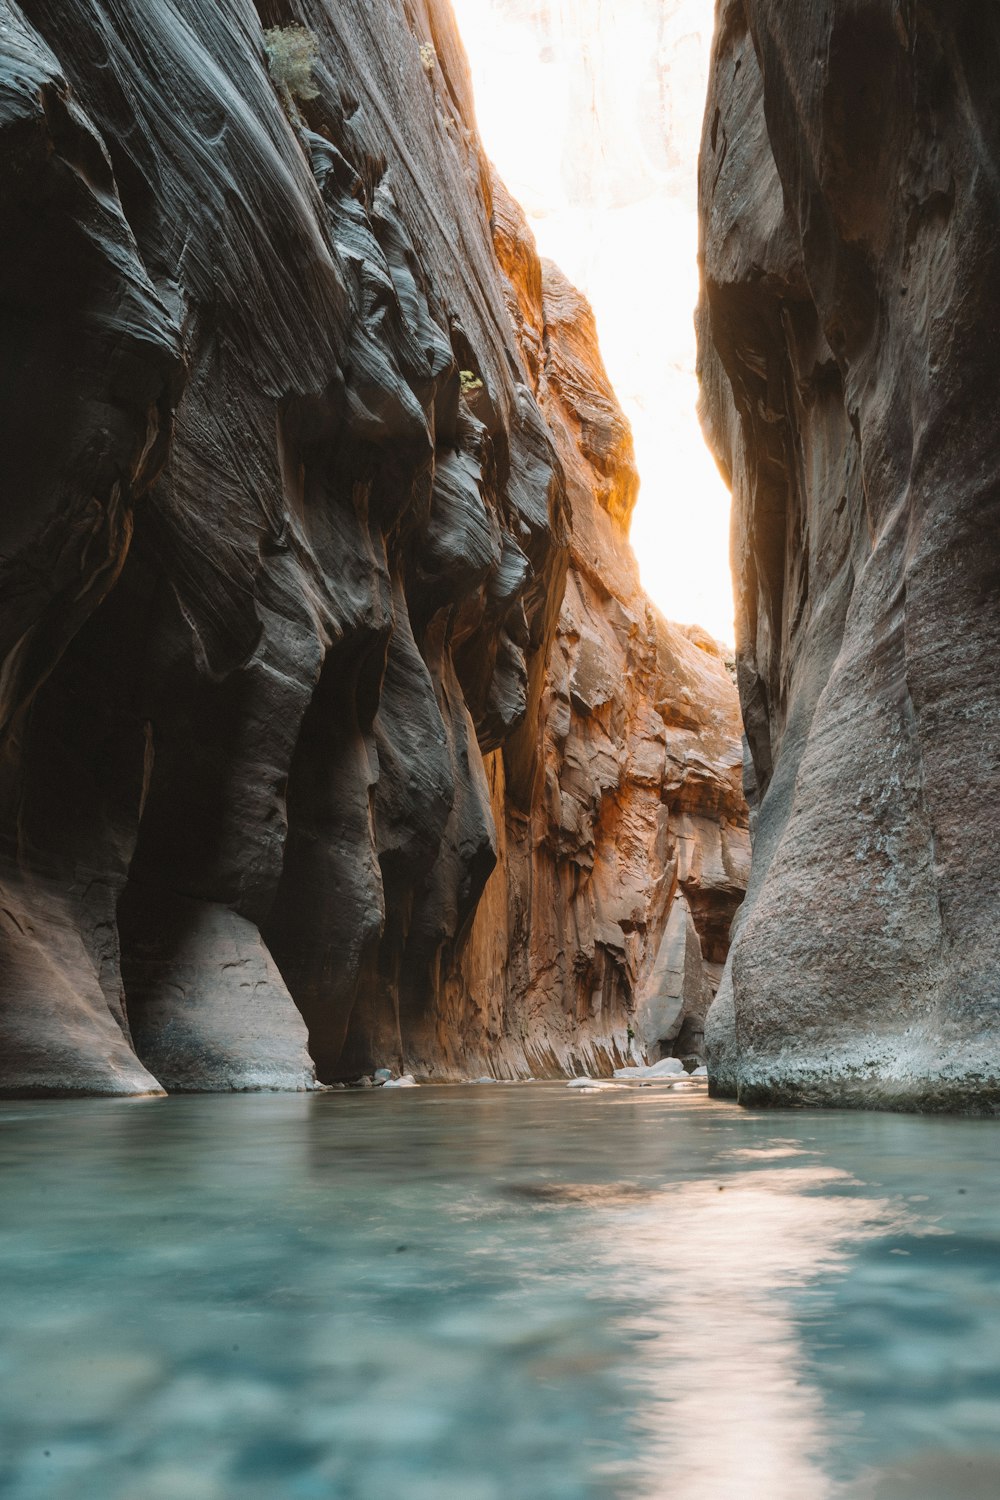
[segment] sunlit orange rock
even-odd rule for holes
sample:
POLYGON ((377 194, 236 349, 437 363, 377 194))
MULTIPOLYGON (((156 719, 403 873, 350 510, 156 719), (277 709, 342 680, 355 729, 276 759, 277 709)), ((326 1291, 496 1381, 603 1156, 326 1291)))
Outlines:
POLYGON ((748 873, 749 842, 742 786, 741 728, 734 686, 719 646, 703 631, 670 625, 643 594, 626 530, 638 489, 630 433, 605 374, 591 310, 552 263, 538 262, 521 212, 494 176, 491 187, 494 241, 509 282, 508 303, 565 474, 570 515, 568 571, 562 605, 547 646, 535 712, 509 744, 486 759, 500 844, 498 862, 445 991, 445 1019, 413 1060, 419 1066, 460 1067, 472 1048, 484 1067, 504 1071, 604 1070, 642 1049, 651 1061, 665 1052, 701 1059, 703 1018, 721 976, 732 918, 742 898, 748 873))

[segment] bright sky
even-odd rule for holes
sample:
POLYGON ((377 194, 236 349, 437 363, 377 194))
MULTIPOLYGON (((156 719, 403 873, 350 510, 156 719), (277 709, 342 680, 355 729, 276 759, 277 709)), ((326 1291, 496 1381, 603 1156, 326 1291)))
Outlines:
POLYGON ((479 126, 488 152, 528 215, 541 253, 555 260, 593 303, 606 366, 633 429, 642 487, 631 533, 645 588, 668 617, 686 623, 699 623, 721 640, 733 641, 733 610, 728 561, 729 496, 702 438, 696 414, 694 310, 697 299, 697 163, 714 9, 713 0, 452 0, 473 71, 479 126))

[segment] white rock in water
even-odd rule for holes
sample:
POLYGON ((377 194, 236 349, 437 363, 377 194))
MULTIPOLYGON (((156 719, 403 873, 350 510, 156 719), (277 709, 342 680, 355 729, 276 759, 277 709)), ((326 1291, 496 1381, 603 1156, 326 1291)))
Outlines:
POLYGON ((707 1079, 708 1073, 707 1066, 701 1065, 693 1070, 690 1076, 696 1078, 706 1077, 707 1079))
POLYGON ((658 1077, 685 1074, 684 1066, 680 1059, 673 1057, 668 1057, 660 1060, 648 1069, 650 1076, 658 1077))
POLYGON ((481 1085, 498 1083, 496 1082, 500 1081, 492 1077, 484 1075, 480 1077, 470 1080, 471 1084, 481 1085))
POLYGON ((615 1085, 609 1081, 593 1079, 586 1076, 568 1080, 567 1087, 593 1091, 599 1091, 613 1089, 615 1085))
POLYGON ((383 1088, 404 1088, 419 1087, 415 1079, 412 1074, 404 1074, 398 1079, 389 1079, 383 1084, 383 1088))
POLYGON ((649 1066, 626 1067, 615 1071, 613 1077, 618 1080, 632 1082, 668 1079, 672 1080, 687 1076, 681 1060, 669 1056, 649 1066))
POLYGON ((376 1084, 384 1084, 392 1079, 393 1075, 392 1069, 388 1068, 379 1068, 374 1071, 373 1077, 376 1084))

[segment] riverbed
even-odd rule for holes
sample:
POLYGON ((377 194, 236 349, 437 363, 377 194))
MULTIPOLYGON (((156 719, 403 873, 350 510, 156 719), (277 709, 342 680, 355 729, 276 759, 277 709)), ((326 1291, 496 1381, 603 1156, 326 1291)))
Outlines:
POLYGON ((1000 1131, 992 1122, 870 1114, 742 1111, 690 1083, 588 1092, 555 1083, 112 1101, 13 1101, 0 1105, 0 1494, 11 1500, 576 1500, 580 1497, 673 1497, 677 1500, 946 1500, 1000 1495, 1000 1131))

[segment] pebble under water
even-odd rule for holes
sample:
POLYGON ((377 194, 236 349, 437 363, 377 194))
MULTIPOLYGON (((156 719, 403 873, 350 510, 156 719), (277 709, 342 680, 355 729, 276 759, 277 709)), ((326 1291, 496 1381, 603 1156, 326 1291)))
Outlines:
POLYGON ((691 1084, 588 1092, 550 1084, 119 1101, 10 1102, 0 1105, 0 1495, 12 1500, 559 1500, 605 1496, 722 1500, 942 1500, 1000 1495, 1000 1135, 992 1122, 883 1115, 743 1111, 691 1084))

